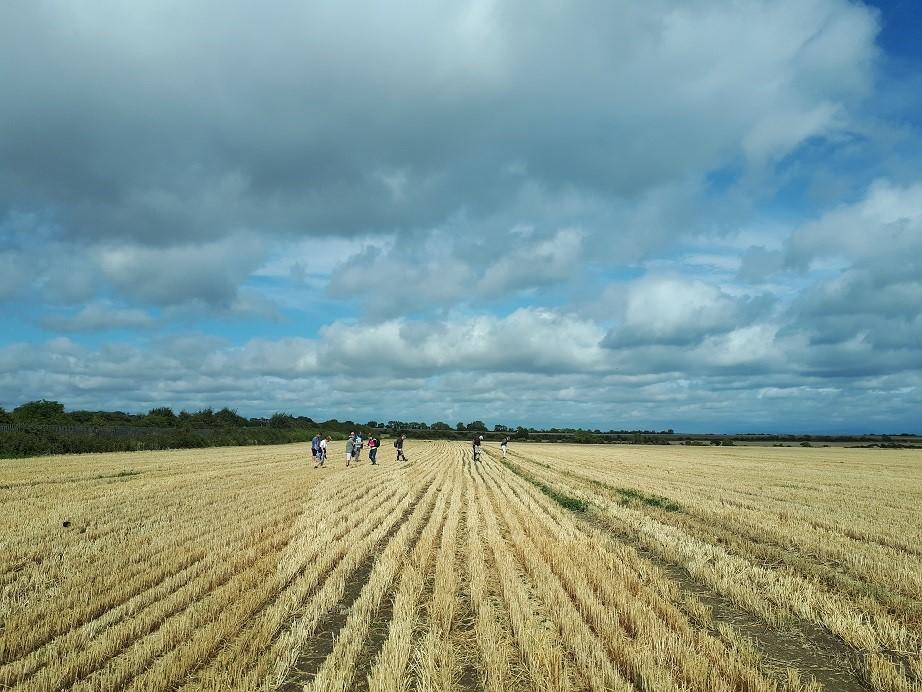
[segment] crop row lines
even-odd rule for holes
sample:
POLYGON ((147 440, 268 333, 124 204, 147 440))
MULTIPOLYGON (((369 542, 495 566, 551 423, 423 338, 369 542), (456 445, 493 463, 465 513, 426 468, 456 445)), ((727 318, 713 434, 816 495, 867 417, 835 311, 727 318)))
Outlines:
MULTIPOLYGON (((62 603, 48 604, 55 612, 46 614, 44 608, 24 612, 21 616, 10 619, 7 625, 25 633, 16 640, 4 640, 8 653, 15 652, 15 659, 36 652, 62 635, 78 638, 85 645, 99 633, 110 628, 124 618, 134 616, 159 598, 161 593, 169 593, 171 582, 203 561, 206 556, 204 548, 187 549, 186 544, 213 545, 213 538, 219 538, 231 550, 246 537, 263 533, 259 525, 245 524, 228 532, 227 527, 234 525, 230 516, 227 521, 212 525, 203 536, 193 521, 188 522, 186 528, 174 536, 175 543, 171 549, 166 543, 144 563, 135 561, 135 567, 126 574, 118 572, 94 588, 81 587, 62 603), (158 565, 154 570, 150 568, 151 564, 158 565), (124 581, 117 581, 120 573, 124 581)), ((285 516, 269 516, 268 524, 276 526, 284 522, 285 516)), ((205 565, 212 564, 224 554, 216 551, 212 559, 206 561, 205 565)), ((258 497, 248 504, 254 510, 259 506, 258 497)))
MULTIPOLYGON (((332 650, 322 663, 314 678, 305 686, 305 691, 317 692, 348 689, 351 682, 353 670, 367 635, 372 618, 380 606, 383 598, 402 570, 408 566, 407 558, 410 554, 415 536, 419 536, 413 556, 414 561, 428 561, 436 535, 444 518, 445 498, 439 491, 444 478, 438 478, 431 483, 423 497, 394 535, 376 560, 368 579, 351 609, 345 625, 339 633, 332 650)), ((446 470, 442 470, 439 477, 444 476, 446 470)))
POLYGON ((720 545, 713 545, 637 510, 631 509, 594 491, 591 486, 577 486, 562 474, 544 472, 545 481, 556 483, 569 492, 589 492, 595 504, 601 507, 604 519, 626 529, 643 545, 667 561, 683 566, 691 576, 776 627, 787 617, 795 616, 822 625, 862 653, 866 676, 887 677, 890 682, 880 689, 898 689, 907 679, 908 672, 902 663, 893 661, 886 652, 893 650, 911 652, 911 659, 919 656, 919 635, 884 613, 870 613, 859 605, 851 603, 838 594, 828 592, 822 586, 791 572, 754 565, 747 559, 733 555, 720 545))
POLYGON ((286 623, 286 627, 274 641, 271 649, 273 664, 259 685, 258 689, 274 689, 283 686, 296 665, 306 644, 315 634, 324 617, 342 600, 348 579, 371 557, 373 551, 386 537, 391 536, 398 527, 406 526, 408 515, 423 504, 430 501, 435 492, 432 482, 434 472, 426 470, 401 477, 406 484, 404 494, 393 501, 391 512, 362 541, 351 542, 346 553, 334 566, 321 587, 315 591, 308 602, 297 611, 297 615, 286 623))
POLYGON ((330 503, 309 508, 292 529, 293 539, 280 556, 272 579, 268 579, 259 597, 260 607, 250 617, 247 622, 186 685, 191 688, 225 689, 229 686, 254 688, 267 674, 271 657, 265 655, 272 647, 282 630, 323 579, 346 554, 349 547, 370 535, 393 511, 393 505, 402 501, 406 494, 393 483, 377 486, 367 483, 356 497, 342 501, 337 512, 330 503), (357 506, 363 507, 361 512, 356 511, 357 506))

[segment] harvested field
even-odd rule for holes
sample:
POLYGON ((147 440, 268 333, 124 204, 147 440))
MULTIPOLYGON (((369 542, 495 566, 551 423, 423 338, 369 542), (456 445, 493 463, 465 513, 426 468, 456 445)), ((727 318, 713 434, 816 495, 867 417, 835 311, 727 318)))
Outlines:
POLYGON ((56 457, 0 462, 0 688, 20 690, 303 690, 882 690, 921 690, 922 682, 922 455, 907 450, 514 445, 506 460, 490 445, 481 464, 471 465, 469 447, 454 443, 412 442, 407 462, 397 466, 383 448, 381 465, 346 468, 335 453, 328 469, 313 469, 304 445, 56 457))

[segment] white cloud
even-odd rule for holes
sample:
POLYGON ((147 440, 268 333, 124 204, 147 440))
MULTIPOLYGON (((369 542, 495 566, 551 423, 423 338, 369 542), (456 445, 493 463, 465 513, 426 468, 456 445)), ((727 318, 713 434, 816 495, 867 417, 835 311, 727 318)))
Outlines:
POLYGON ((792 234, 788 242, 787 255, 790 263, 801 266, 815 259, 829 256, 842 257, 852 260, 874 257, 901 258, 922 253, 922 183, 898 185, 886 180, 878 180, 870 186, 864 198, 853 204, 842 205, 792 234))
POLYGON ((743 297, 734 297, 708 282, 675 275, 650 275, 625 285, 623 289, 623 309, 618 326, 612 329, 604 342, 611 348, 615 348, 645 344, 668 344, 679 345, 696 343, 709 334, 727 332, 751 320, 767 307, 764 301, 750 301, 743 297))

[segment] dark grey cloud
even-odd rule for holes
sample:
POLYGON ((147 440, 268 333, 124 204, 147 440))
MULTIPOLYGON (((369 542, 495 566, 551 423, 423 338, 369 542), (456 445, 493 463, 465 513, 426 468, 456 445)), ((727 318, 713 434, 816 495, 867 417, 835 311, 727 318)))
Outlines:
POLYGON ((835 0, 817 0, 805 11, 800 5, 701 3, 694 12, 674 3, 596 3, 576 9, 549 3, 419 3, 388 13, 348 2, 332 7, 285 2, 258 8, 239 3, 107 3, 67 8, 43 2, 4 5, 0 33, 0 73, 7 105, 0 126, 0 206, 50 213, 66 236, 158 244, 213 239, 233 229, 258 227, 272 232, 337 233, 436 226, 461 210, 477 219, 500 209, 527 184, 537 184, 547 197, 563 199, 572 189, 603 197, 624 197, 702 172, 740 154, 755 162, 783 155, 805 138, 833 130, 842 108, 868 89, 877 23, 867 9, 835 0), (759 89, 750 79, 761 73, 759 89))
POLYGON ((153 247, 127 244, 100 246, 95 259, 103 275, 122 293, 142 302, 163 305, 182 303, 192 297, 217 307, 226 308, 232 304, 246 278, 262 264, 265 256, 264 243, 253 235, 236 233, 212 242, 192 244, 178 244, 167 247, 153 247))

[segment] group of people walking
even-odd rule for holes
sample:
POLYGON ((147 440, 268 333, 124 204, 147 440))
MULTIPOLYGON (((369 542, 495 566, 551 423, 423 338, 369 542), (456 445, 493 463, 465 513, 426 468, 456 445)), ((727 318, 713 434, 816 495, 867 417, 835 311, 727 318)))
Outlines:
MULTIPOLYGON (((350 467, 352 463, 359 461, 364 447, 368 447, 368 457, 371 465, 377 465, 377 453, 380 446, 380 440, 370 433, 364 440, 361 433, 351 432, 345 444, 345 467, 350 467)), ((318 433, 312 440, 311 450, 315 468, 324 467, 328 456, 329 436, 323 437, 318 433)), ((407 461, 403 448, 406 434, 402 434, 395 439, 396 461, 407 461)), ((481 455, 481 446, 484 436, 476 435, 472 441, 472 454, 474 462, 479 462, 481 455)), ((500 443, 503 458, 506 458, 509 440, 508 436, 502 439, 500 443)))
MULTIPOLYGON (((351 432, 346 442, 345 449, 345 463, 347 468, 354 462, 359 462, 363 448, 368 447, 368 457, 371 465, 377 465, 377 453, 380 446, 380 440, 370 433, 364 440, 361 433, 351 432)), ((314 462, 314 468, 324 467, 328 456, 328 444, 331 440, 330 436, 322 437, 318 432, 312 440, 311 449, 314 462)), ((404 434, 395 439, 396 461, 407 460, 403 452, 403 445, 407 435, 404 434)))

